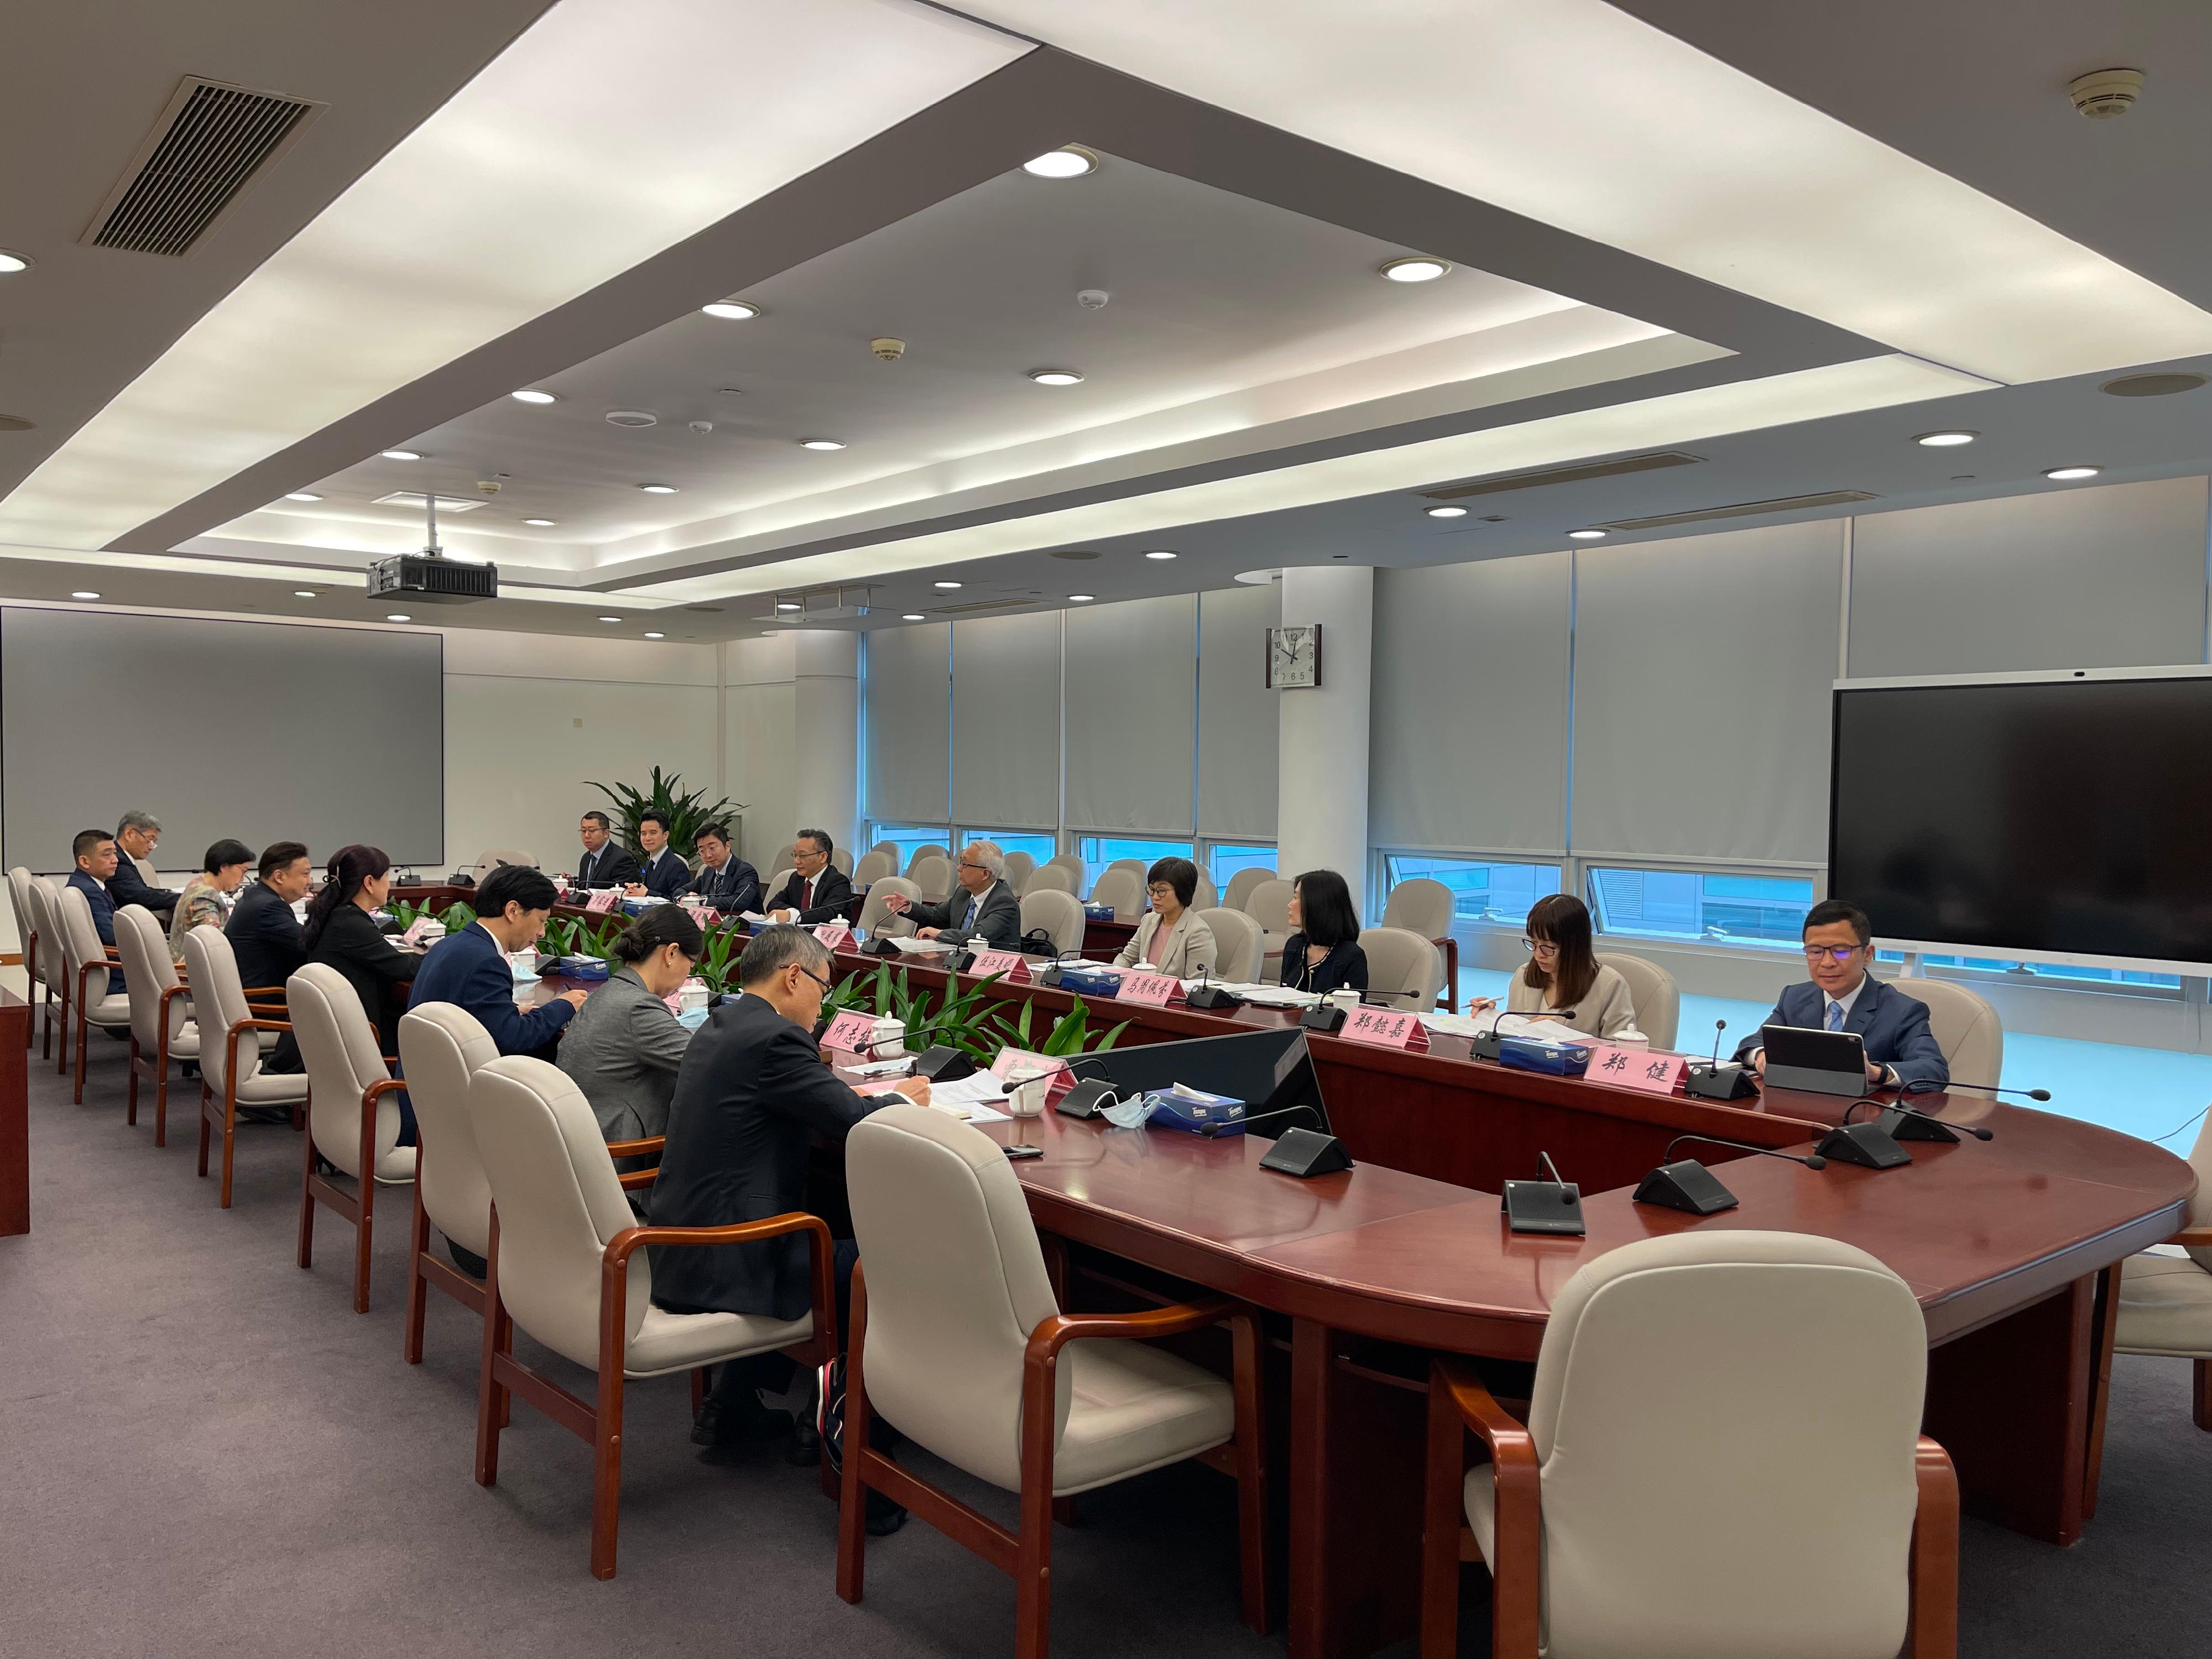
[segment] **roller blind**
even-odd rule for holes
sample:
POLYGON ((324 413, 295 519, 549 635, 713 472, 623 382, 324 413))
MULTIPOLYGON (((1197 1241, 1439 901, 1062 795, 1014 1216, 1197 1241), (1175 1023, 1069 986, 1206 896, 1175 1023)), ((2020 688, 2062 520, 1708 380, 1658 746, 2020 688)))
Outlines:
POLYGON ((879 821, 947 823, 950 724, 950 624, 939 623, 873 630, 868 639, 866 815, 879 821))
POLYGON ((1371 702, 1370 836, 1378 846, 1558 854, 1563 848, 1568 720, 1569 555, 1562 552, 1419 569, 1378 569, 1376 575, 1371 702))
POLYGON ((1574 848, 1588 856, 1669 856, 1696 860, 1818 863, 1825 860, 1831 687, 1836 673, 1843 525, 1836 521, 1754 529, 1577 554, 1572 831, 1574 848))
POLYGON ((1266 687, 1266 630, 1280 623, 1279 585, 1272 583, 1205 592, 1199 597, 1198 829, 1212 838, 1273 840, 1277 833, 1278 759, 1276 693, 1266 687))
POLYGON ((1058 825, 1060 741, 1061 617, 1054 613, 968 620, 952 624, 952 813, 963 825, 1054 829, 1058 825))
POLYGON ((1196 704, 1196 603, 1194 596, 1181 595, 1068 611, 1066 618, 1066 800, 1068 827, 1087 830, 1131 830, 1188 836, 1193 833, 1193 781, 1196 704))
POLYGON ((1849 665, 1853 676, 1881 677, 2191 663, 2202 660, 2206 591, 2207 481, 2198 476, 2061 491, 1868 515, 1855 521, 1849 665))

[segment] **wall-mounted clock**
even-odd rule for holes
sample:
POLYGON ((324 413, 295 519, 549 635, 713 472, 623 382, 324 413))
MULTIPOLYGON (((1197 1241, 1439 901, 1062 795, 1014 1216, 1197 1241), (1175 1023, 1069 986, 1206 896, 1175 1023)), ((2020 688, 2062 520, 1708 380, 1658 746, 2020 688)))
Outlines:
POLYGON ((1268 629, 1267 684, 1270 689, 1307 689, 1318 687, 1321 682, 1321 624, 1285 626, 1268 629))

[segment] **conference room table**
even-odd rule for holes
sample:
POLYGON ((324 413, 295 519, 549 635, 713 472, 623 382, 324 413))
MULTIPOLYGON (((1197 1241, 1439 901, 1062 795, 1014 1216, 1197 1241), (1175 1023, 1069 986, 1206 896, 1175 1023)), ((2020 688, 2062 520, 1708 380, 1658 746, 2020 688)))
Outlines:
MULTIPOLYGON (((1876 1171, 1832 1161, 1824 1170, 1711 1146, 1685 1149, 1715 1168, 1740 1204, 1707 1218, 1633 1202, 1631 1192, 1676 1135, 1693 1133, 1802 1152, 1843 1114, 1844 1100, 1783 1089, 1729 1104, 1520 1071, 1472 1057, 1466 1041, 1439 1033, 1419 1053, 1314 1034, 1309 1042, 1333 1127, 1356 1166, 1304 1181, 1258 1167, 1271 1142, 1256 1132, 1214 1139, 1057 1116, 982 1127, 987 1134, 1042 1146, 1043 1156, 1012 1165, 1041 1230, 1082 1250, 1255 1304, 1287 1356, 1288 1640, 1297 1659, 1350 1659, 1405 1638, 1416 1626, 1426 1355, 1437 1352, 1526 1363, 1536 1358, 1553 1298, 1579 1266, 1624 1243, 1692 1229, 1766 1229, 1825 1235, 1863 1247, 1899 1273, 1921 1302, 1931 1348, 1924 1427, 1952 1455, 1968 1511, 2045 1542, 2071 1544, 2095 1510, 2120 1261, 2180 1228, 2197 1182, 2189 1164, 2160 1147, 2097 1126, 1960 1091, 1915 1097, 1923 1110, 1992 1131, 1993 1140, 1908 1144, 1911 1167, 1876 1171), (1506 1178, 1535 1176, 1540 1150, 1582 1188, 1586 1237, 1513 1235, 1497 1196, 1506 1178)), ((1095 1030, 1126 1020, 1121 1044, 1144 1044, 1284 1027, 1296 1014, 1249 1005, 1221 1012, 1089 999, 1095 1030)), ((1060 988, 1000 981, 992 996, 1055 1019, 1077 1000, 1060 988)), ((915 989, 941 989, 951 976, 911 957, 893 964, 915 989)), ((842 951, 840 973, 875 973, 880 959, 842 951)))

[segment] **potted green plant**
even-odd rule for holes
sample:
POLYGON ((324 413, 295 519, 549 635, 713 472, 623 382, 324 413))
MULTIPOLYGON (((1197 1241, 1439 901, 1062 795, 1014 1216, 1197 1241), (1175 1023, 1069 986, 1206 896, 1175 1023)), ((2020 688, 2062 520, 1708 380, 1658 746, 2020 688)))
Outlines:
POLYGON ((649 789, 620 782, 612 786, 588 780, 589 787, 599 789, 612 802, 622 841, 633 848, 637 847, 640 820, 647 811, 655 811, 667 821, 671 847, 688 861, 695 857, 697 830, 709 823, 721 822, 731 830, 733 839, 738 836, 744 804, 724 799, 708 804, 702 790, 683 790, 681 774, 665 775, 657 765, 653 769, 649 789))

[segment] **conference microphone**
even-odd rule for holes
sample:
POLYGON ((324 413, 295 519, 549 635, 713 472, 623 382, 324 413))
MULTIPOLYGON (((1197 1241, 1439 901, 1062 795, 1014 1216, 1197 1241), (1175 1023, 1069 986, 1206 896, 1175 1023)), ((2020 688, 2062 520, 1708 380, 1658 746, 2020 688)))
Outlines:
POLYGON ((1200 984, 1192 988, 1186 995, 1187 1007, 1205 1010, 1227 1009, 1243 1006, 1243 1000, 1233 994, 1212 983, 1209 968, 1200 963, 1200 984))
POLYGON ((1712 1051, 1705 1068, 1688 1067, 1684 1087, 1690 1097, 1725 1102, 1751 1097, 1757 1089, 1748 1068, 1733 1064, 1724 1072, 1717 1054, 1726 1024, 1725 1019, 1716 1019, 1712 1051))
POLYGON ((2016 1094, 2038 1102, 2049 1102, 2052 1097, 2051 1091, 2042 1088, 2021 1089, 2001 1086, 1960 1083, 1954 1080, 1942 1084, 1922 1079, 1903 1085, 1899 1092, 1902 1095, 1931 1092, 1951 1089, 1965 1089, 1981 1090, 1988 1092, 2016 1094))
POLYGON ((1204 1138, 1215 1138, 1232 1129, 1240 1131, 1252 1123, 1295 1114, 1304 1114, 1312 1119, 1318 1130, 1322 1123, 1320 1114, 1310 1104, 1298 1104, 1245 1117, 1229 1123, 1208 1122, 1200 1132, 1204 1138))
MULTIPOLYGON (((1502 1042, 1507 1040, 1498 1029, 1500 1021, 1510 1014, 1510 1011, 1501 1007, 1494 1013, 1491 1026, 1487 1030, 1477 1033, 1470 1041, 1470 1057, 1495 1060, 1499 1060, 1502 1042)), ((1549 1016, 1565 1021, 1573 1019, 1577 1010, 1549 1011, 1549 1016)), ((1516 1018, 1533 1018, 1545 1016, 1534 1015, 1512 1015, 1516 1018)))
POLYGON ((1644 1177, 1632 1195, 1632 1201, 1678 1209, 1696 1215, 1708 1215, 1736 1206, 1740 1200, 1704 1165, 1691 1158, 1673 1161, 1674 1150, 1686 1140, 1722 1146, 1801 1164, 1814 1171, 1825 1169, 1827 1160, 1818 1153, 1802 1156, 1721 1138, 1698 1134, 1683 1134, 1670 1141, 1662 1153, 1662 1162, 1644 1177))
MULTIPOLYGON (((1995 1139, 1992 1130, 1969 1124, 1952 1124, 1927 1113, 1904 1104, 1901 1099, 1895 1103, 1881 1103, 1881 1114, 1874 1122, 1893 1140, 1920 1140, 1957 1145, 1960 1129, 1984 1143, 1995 1139)), ((1847 1125, 1858 1106, 1870 1103, 1870 1097, 1853 1101, 1845 1109, 1843 1121, 1847 1125)))

